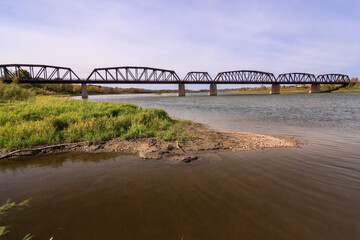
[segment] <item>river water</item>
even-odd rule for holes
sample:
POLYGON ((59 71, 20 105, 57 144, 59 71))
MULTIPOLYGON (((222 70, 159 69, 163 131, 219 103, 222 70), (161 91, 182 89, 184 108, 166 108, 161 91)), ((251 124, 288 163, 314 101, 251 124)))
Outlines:
POLYGON ((318 239, 360 239, 360 93, 334 94, 284 94, 278 95, 256 94, 221 94, 215 97, 210 97, 203 94, 189 94, 185 97, 179 98, 172 94, 156 95, 134 95, 90 96, 90 101, 128 102, 147 107, 163 108, 173 117, 192 120, 204 123, 215 129, 244 131, 294 137, 303 142, 302 147, 290 149, 270 149, 236 153, 226 152, 200 155, 199 160, 191 163, 171 163, 161 160, 142 160, 136 155, 72 153, 27 158, 22 160, 6 160, 0 162, 0 203, 10 198, 16 201, 31 198, 31 207, 10 214, 4 219, 6 224, 12 224, 7 239, 20 239, 28 233, 36 234, 36 239, 122 239, 318 239))

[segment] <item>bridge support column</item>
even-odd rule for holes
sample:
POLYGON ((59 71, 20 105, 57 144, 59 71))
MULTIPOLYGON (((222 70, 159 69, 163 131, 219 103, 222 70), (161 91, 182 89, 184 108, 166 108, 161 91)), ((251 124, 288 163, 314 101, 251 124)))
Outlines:
POLYGON ((88 93, 86 83, 82 83, 81 85, 82 99, 88 99, 88 93))
POLYGON ((178 95, 179 97, 184 96, 185 96, 185 84, 179 84, 178 91, 178 95))
POLYGON ((210 87, 209 96, 216 96, 217 94, 217 85, 215 84, 210 84, 210 87))
POLYGON ((270 95, 271 94, 280 94, 280 84, 279 83, 276 83, 272 84, 270 95))
POLYGON ((320 93, 320 84, 316 83, 314 83, 313 85, 312 83, 309 93, 320 93))

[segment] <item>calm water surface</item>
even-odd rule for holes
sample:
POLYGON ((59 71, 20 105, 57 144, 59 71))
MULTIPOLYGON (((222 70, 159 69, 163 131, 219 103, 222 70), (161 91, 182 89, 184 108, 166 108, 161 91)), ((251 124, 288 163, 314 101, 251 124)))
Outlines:
POLYGON ((69 153, 0 162, 0 203, 9 198, 16 201, 31 198, 31 206, 23 211, 12 213, 4 221, 12 227, 7 239, 20 239, 28 233, 36 234, 36 239, 93 239, 287 239, 360 239, 360 93, 346 94, 294 94, 268 95, 222 94, 216 97, 210 97, 203 94, 193 94, 180 98, 170 94, 156 95, 134 95, 90 96, 91 101, 127 102, 147 107, 164 108, 171 116, 205 123, 214 129, 245 131, 294 137, 305 143, 300 149, 271 149, 239 153, 224 153, 200 155, 200 160, 188 164, 167 162, 163 160, 142 160, 134 155, 69 153))

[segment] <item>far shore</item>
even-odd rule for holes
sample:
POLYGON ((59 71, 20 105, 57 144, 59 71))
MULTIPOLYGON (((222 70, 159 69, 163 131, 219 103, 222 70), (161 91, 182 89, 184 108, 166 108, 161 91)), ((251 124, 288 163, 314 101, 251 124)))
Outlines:
POLYGON ((160 159, 164 158, 171 161, 181 161, 187 163, 195 160, 198 158, 197 154, 214 153, 223 151, 238 152, 269 148, 279 148, 300 147, 300 142, 292 138, 251 133, 247 132, 225 131, 221 131, 210 129, 205 125, 198 123, 192 123, 185 131, 193 136, 191 139, 182 142, 176 141, 166 141, 156 138, 140 138, 130 139, 114 138, 110 140, 91 144, 85 142, 65 143, 54 145, 45 145, 33 147, 25 149, 20 149, 10 152, 5 151, 5 149, 0 149, 0 159, 4 159, 17 158, 25 156, 40 155, 62 152, 90 152, 94 153, 105 152, 116 152, 137 154, 144 159, 160 159))
MULTIPOLYGON (((112 87, 96 85, 88 85, 88 95, 106 95, 129 94, 153 94, 160 95, 166 93, 177 93, 178 89, 160 89, 156 90, 152 89, 136 88, 121 88, 121 83, 118 87, 112 87)), ((81 86, 77 84, 20 84, 21 87, 33 90, 36 94, 43 95, 56 95, 77 96, 81 96, 81 86)), ((352 78, 350 83, 347 85, 338 84, 332 85, 321 85, 320 92, 325 93, 343 93, 360 92, 360 84, 358 78, 352 78)), ((271 93, 271 85, 264 86, 263 84, 259 86, 243 86, 239 88, 217 89, 217 92, 234 93, 265 94, 271 93)), ((303 85, 282 85, 280 91, 282 93, 309 93, 310 89, 310 85, 301 84, 303 85)), ((185 93, 208 93, 209 89, 206 86, 204 89, 196 90, 186 89, 185 93)))

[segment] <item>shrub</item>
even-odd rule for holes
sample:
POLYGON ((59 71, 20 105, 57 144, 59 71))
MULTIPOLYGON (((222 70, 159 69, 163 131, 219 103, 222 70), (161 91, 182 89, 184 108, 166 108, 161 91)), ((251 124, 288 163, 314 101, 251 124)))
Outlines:
POLYGON ((17 84, 14 83, 10 84, 0 82, 0 102, 10 102, 27 99, 35 95, 34 94, 31 90, 30 90, 22 88, 17 84))
POLYGON ((19 76, 20 79, 31 79, 31 75, 30 74, 27 70, 23 69, 21 69, 17 71, 13 74, 16 76, 19 76))
POLYGON ((55 118, 51 120, 52 124, 56 131, 59 131, 63 130, 69 126, 69 124, 66 119, 62 118, 55 118))

